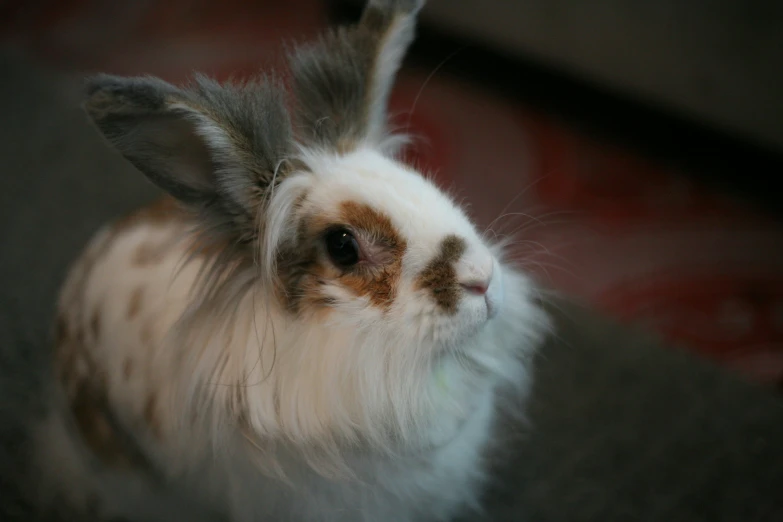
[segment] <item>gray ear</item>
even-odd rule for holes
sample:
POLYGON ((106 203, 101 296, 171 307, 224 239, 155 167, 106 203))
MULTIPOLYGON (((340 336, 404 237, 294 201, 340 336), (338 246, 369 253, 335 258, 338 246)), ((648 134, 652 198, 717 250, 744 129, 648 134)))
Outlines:
POLYGON ((386 136, 388 98, 397 72, 414 35, 416 16, 425 0, 370 0, 357 26, 344 28, 328 33, 315 44, 298 48, 291 56, 294 89, 298 103, 297 122, 305 141, 338 150, 350 150, 362 141, 380 145, 386 136))
MULTIPOLYGON (((281 163, 289 156, 292 149, 291 125, 285 107, 282 89, 270 81, 237 85, 221 85, 204 77, 197 77, 193 84, 181 89, 155 78, 124 78, 101 75, 88 80, 85 109, 103 135, 131 162, 154 183, 182 202, 229 226, 250 227, 264 194, 280 172, 281 163)), ((252 230, 236 230, 242 236, 252 230)))

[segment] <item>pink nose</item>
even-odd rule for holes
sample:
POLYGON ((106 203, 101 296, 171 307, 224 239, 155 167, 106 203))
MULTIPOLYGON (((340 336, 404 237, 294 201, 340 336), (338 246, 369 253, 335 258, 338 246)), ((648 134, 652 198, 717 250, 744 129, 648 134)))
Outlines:
POLYGON ((476 281, 475 280, 462 283, 461 282, 461 286, 468 292, 478 295, 483 295, 487 293, 488 287, 488 282, 476 281))

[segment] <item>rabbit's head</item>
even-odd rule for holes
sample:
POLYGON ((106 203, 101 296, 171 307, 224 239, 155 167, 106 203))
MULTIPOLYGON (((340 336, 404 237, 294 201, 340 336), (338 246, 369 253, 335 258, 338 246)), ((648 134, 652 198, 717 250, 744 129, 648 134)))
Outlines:
MULTIPOLYGON (((430 375, 452 354, 463 370, 467 359, 502 373, 504 362, 497 358, 497 344, 524 344, 524 339, 504 339, 500 333, 482 335, 493 322, 503 321, 504 307, 519 309, 526 300, 524 279, 506 269, 457 204, 420 173, 394 158, 400 139, 387 130, 387 103, 393 80, 413 35, 415 17, 423 2, 412 0, 371 0, 357 25, 325 34, 318 42, 296 48, 290 58, 292 103, 288 104, 282 84, 270 76, 249 83, 221 85, 202 77, 181 89, 157 79, 99 76, 90 80, 86 110, 108 140, 149 179, 198 214, 204 234, 221 238, 235 258, 249 261, 258 272, 252 284, 262 289, 274 308, 298 328, 297 363, 287 367, 278 345, 277 366, 270 374, 278 403, 288 396, 313 404, 290 408, 301 413, 335 395, 332 408, 346 411, 341 426, 374 425, 373 431, 385 431, 383 417, 416 422, 415 405, 429 404, 430 375), (503 297, 509 278, 513 278, 514 297, 503 297), (308 400, 302 386, 314 388, 308 400), (309 358, 320 364, 302 364, 309 358), (301 377, 312 366, 312 375, 301 377)), ((319 426, 334 424, 333 412, 312 414, 319 426)), ((510 333, 527 326, 506 317, 510 333)), ((304 419, 288 422, 304 432, 304 419)))

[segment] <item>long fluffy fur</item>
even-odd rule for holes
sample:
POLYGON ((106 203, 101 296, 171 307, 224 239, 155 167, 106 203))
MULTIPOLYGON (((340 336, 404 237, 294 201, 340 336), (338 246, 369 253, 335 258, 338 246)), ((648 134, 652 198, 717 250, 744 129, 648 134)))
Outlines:
MULTIPOLYGON (((279 84, 271 77, 245 84, 220 85, 202 77, 183 89, 156 80, 100 76, 89 83, 86 110, 109 141, 155 183, 178 199, 188 213, 107 228, 89 247, 66 281, 59 307, 64 330, 106 381, 97 392, 117 419, 114 436, 128 436, 146 462, 130 473, 106 466, 98 473, 74 455, 96 444, 67 431, 68 404, 55 408, 43 434, 41 459, 70 463, 63 486, 84 502, 97 498, 105 515, 126 514, 149 500, 158 483, 173 491, 160 508, 145 508, 154 520, 166 520, 179 495, 193 494, 234 522, 260 520, 387 521, 446 520, 460 510, 478 504, 499 390, 511 388, 522 399, 530 383, 529 358, 547 328, 547 319, 532 301, 530 280, 502 262, 499 250, 483 241, 463 211, 433 183, 391 157, 389 145, 400 141, 386 129, 386 103, 394 76, 411 39, 420 0, 371 0, 358 26, 339 30, 293 53, 291 60, 297 108, 291 123, 279 84), (354 226, 365 250, 379 251, 386 264, 372 261, 347 284, 342 271, 328 262, 322 236, 331 225, 354 226), (286 283, 285 271, 298 262, 308 286, 286 283), (132 259, 151 245, 160 259, 134 267, 132 259), (471 294, 475 282, 486 281, 485 296, 471 294)), ((71 375, 63 388, 99 381, 95 375, 71 375)))

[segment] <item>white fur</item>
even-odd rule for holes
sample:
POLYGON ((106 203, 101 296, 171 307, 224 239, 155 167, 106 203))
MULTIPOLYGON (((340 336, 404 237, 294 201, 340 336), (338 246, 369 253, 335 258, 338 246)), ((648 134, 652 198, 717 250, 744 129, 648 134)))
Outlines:
MULTIPOLYGON (((205 302, 193 302, 200 260, 179 267, 186 247, 175 240, 187 232, 184 227, 143 224, 117 235, 89 275, 83 308, 104 310, 102 336, 87 348, 108 376, 109 398, 116 413, 172 488, 171 497, 138 493, 133 502, 117 503, 125 486, 146 479, 104 469, 97 478, 67 481, 65 487, 94 489, 117 514, 131 515, 138 506, 162 505, 155 520, 171 520, 171 500, 188 493, 235 522, 266 520, 338 521, 383 521, 444 520, 478 501, 485 472, 483 453, 491 440, 497 390, 504 385, 518 386, 521 398, 531 382, 525 361, 546 328, 546 317, 531 303, 529 281, 494 257, 463 212, 423 176, 366 148, 342 157, 304 150, 301 159, 310 169, 289 175, 272 194, 264 221, 260 271, 234 275, 223 294, 205 302), (296 317, 281 309, 271 295, 274 253, 279 244, 292 240, 298 220, 309 214, 332 216, 344 200, 364 203, 388 216, 408 244, 394 303, 387 312, 333 284, 328 290, 337 301, 326 316, 306 311, 296 317), (487 297, 465 295, 454 316, 441 314, 430 297, 415 286, 416 277, 434 256, 443 237, 452 234, 464 238, 469 248, 457 267, 461 278, 492 277, 487 297), (138 246, 152 241, 167 248, 164 261, 153 266, 135 267, 129 262, 138 246), (157 438, 141 426, 145 401, 152 393, 157 397, 163 436, 157 438), (139 316, 129 321, 125 312, 130 294, 142 287, 145 296, 139 316), (121 379, 123 363, 130 359, 138 370, 130 380, 121 379), (152 326, 153 341, 145 346, 139 332, 152 326)), ((67 430, 57 429, 43 446, 71 454, 75 441, 63 442, 67 430)), ((89 475, 71 456, 59 460, 72 471, 59 470, 60 476, 89 475)), ((60 306, 70 306, 67 285, 60 306)))

